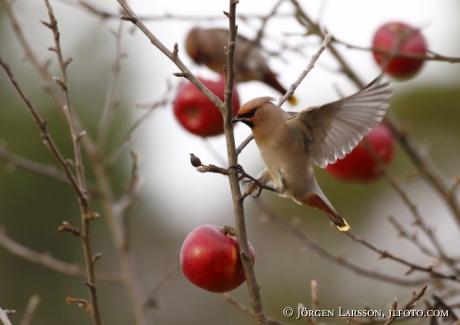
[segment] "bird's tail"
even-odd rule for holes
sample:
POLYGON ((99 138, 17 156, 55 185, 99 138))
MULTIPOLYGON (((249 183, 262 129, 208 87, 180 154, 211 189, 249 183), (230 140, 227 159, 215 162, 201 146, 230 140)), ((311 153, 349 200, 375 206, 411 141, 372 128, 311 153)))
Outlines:
MULTIPOLYGON (((282 94, 284 95, 287 91, 279 82, 276 76, 273 72, 269 71, 270 72, 266 73, 262 81, 273 88, 278 91, 282 94)), ((290 96, 292 97, 288 98, 288 102, 292 105, 296 105, 297 103, 297 98, 294 96, 290 96)))
POLYGON ((301 202, 306 205, 307 205, 316 209, 319 209, 327 213, 332 221, 340 231, 346 231, 350 229, 350 227, 344 218, 343 218, 338 214, 327 200, 322 199, 319 195, 314 193, 309 195, 306 199, 301 202))

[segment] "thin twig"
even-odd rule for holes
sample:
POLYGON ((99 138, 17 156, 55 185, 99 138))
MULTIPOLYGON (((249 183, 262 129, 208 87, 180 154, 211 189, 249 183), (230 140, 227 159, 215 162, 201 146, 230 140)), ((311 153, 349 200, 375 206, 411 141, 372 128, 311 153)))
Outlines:
POLYGON ((140 117, 136 120, 119 142, 114 148, 112 152, 108 156, 106 160, 106 166, 108 170, 113 167, 123 153, 129 148, 133 141, 136 137, 136 131, 138 131, 140 127, 150 116, 154 112, 156 108, 163 107, 169 103, 168 97, 171 87, 168 87, 165 93, 160 100, 149 106, 148 110, 140 117))
POLYGON ((39 163, 35 161, 24 158, 9 151, 6 146, 0 145, 0 158, 14 166, 38 174, 60 181, 60 182, 69 183, 69 180, 66 174, 59 169, 51 165, 47 165, 39 163))
POLYGON ((318 285, 316 281, 317 280, 312 280, 311 283, 311 306, 312 310, 318 310, 319 308, 318 288, 318 285))
POLYGON ((296 227, 287 222, 278 216, 266 203, 258 199, 253 201, 259 208, 271 221, 293 234, 300 242, 317 255, 331 262, 342 266, 362 276, 390 283, 407 286, 419 285, 425 283, 429 280, 428 278, 416 279, 410 279, 397 277, 389 275, 373 270, 369 270, 351 262, 343 257, 337 256, 326 250, 312 240, 308 235, 301 231, 296 227))
MULTIPOLYGON (((223 293, 221 296, 228 302, 238 310, 252 317, 254 317, 254 313, 251 309, 251 308, 245 305, 239 301, 233 296, 228 293, 223 293)), ((267 319, 267 324, 274 325, 288 325, 288 323, 283 322, 275 318, 268 316, 267 319)))
POLYGON ((130 245, 126 242, 128 238, 123 220, 123 216, 118 214, 115 208, 113 190, 104 165, 100 162, 93 165, 95 176, 100 195, 99 197, 106 221, 109 227, 115 247, 119 261, 121 270, 122 281, 129 298, 137 325, 143 325, 152 324, 147 320, 147 316, 143 308, 143 289, 139 278, 135 259, 130 249, 130 245))
POLYGON ((311 70, 315 65, 316 61, 318 60, 320 56, 327 47, 333 35, 329 34, 325 34, 324 39, 320 47, 315 55, 312 56, 309 63, 296 80, 289 88, 286 94, 284 95, 278 100, 277 105, 279 107, 290 97, 292 96, 296 89, 305 78, 311 70))
MULTIPOLYGON (((197 22, 222 20, 226 18, 221 15, 184 15, 167 13, 158 14, 144 15, 137 17, 143 21, 169 21, 173 20, 186 21, 193 21, 197 22)), ((119 14, 114 12, 110 12, 94 5, 86 1, 82 0, 76 0, 72 1, 66 0, 61 0, 59 1, 77 8, 82 9, 102 19, 110 19, 119 18, 119 14)), ((236 18, 243 20, 249 20, 254 19, 258 20, 262 20, 267 16, 256 14, 238 14, 236 18)), ((291 17, 291 14, 287 13, 279 13, 275 16, 287 18, 291 17)))
POLYGON ((12 325, 12 324, 7 316, 15 313, 15 311, 9 310, 3 310, 1 307, 0 309, 0 321, 5 325, 12 325))
POLYGON ((140 182, 138 171, 139 167, 139 159, 138 154, 131 150, 131 157, 133 165, 131 171, 131 178, 129 183, 126 187, 124 192, 120 199, 116 202, 114 206, 114 210, 117 215, 126 215, 126 211, 130 209, 134 203, 135 199, 138 194, 139 190, 140 182))
MULTIPOLYGON (((59 112, 63 112, 61 108, 65 105, 65 101, 61 93, 57 90, 56 83, 51 74, 49 73, 48 68, 50 61, 49 59, 42 63, 38 56, 34 51, 30 43, 26 37, 18 18, 15 13, 13 6, 15 2, 7 0, 1 0, 3 3, 7 14, 11 22, 15 35, 24 51, 27 59, 29 59, 32 65, 37 71, 43 83, 42 87, 50 96, 58 108, 60 109, 59 112)), ((94 151, 95 146, 90 136, 86 135, 81 141, 86 151, 90 153, 94 151)), ((80 120, 75 116, 75 122, 79 125, 81 124, 80 120)))
MULTIPOLYGON (((426 283, 420 290, 418 293, 414 290, 413 291, 411 300, 404 305, 400 310, 404 311, 405 310, 410 310, 414 308, 415 304, 415 302, 419 300, 424 294, 428 286, 426 283)), ((396 298, 395 298, 392 309, 392 316, 386 321, 384 325, 389 325, 393 322, 399 317, 396 312, 397 308, 397 302, 396 298)))
POLYGON ((67 74, 67 67, 73 58, 64 59, 60 41, 60 32, 58 28, 58 23, 55 17, 53 10, 48 0, 44 0, 45 2, 49 17, 49 22, 41 21, 45 26, 51 29, 54 37, 55 47, 49 49, 55 52, 57 56, 61 74, 61 78, 54 78, 63 91, 65 102, 63 108, 71 133, 74 153, 76 176, 80 193, 78 200, 80 208, 81 218, 81 236, 87 272, 87 285, 90 295, 92 310, 92 316, 94 324, 98 325, 102 325, 102 322, 99 307, 97 293, 97 288, 95 279, 94 262, 91 250, 91 245, 89 236, 92 211, 90 211, 88 194, 82 156, 80 141, 85 136, 85 132, 80 129, 80 126, 75 117, 71 102, 67 74))
POLYGON ((338 39, 334 37, 332 41, 337 43, 342 44, 348 48, 364 51, 379 53, 387 55, 390 55, 398 57, 410 58, 422 60, 427 61, 437 61, 453 63, 460 63, 460 58, 456 57, 450 57, 442 55, 429 51, 429 55, 425 55, 413 53, 395 52, 391 50, 387 50, 379 48, 370 47, 366 47, 354 45, 338 39))
POLYGON ((159 304, 157 295, 159 291, 174 279, 179 273, 181 269, 180 266, 179 259, 176 259, 175 261, 160 280, 155 284, 147 298, 144 306, 147 308, 158 307, 159 304))
POLYGON ((187 79, 191 82, 223 113, 224 111, 224 107, 223 102, 196 78, 180 59, 178 55, 179 48, 176 42, 173 52, 171 51, 160 41, 155 36, 136 15, 132 9, 128 4, 126 0, 116 0, 121 6, 127 15, 121 16, 121 19, 129 21, 135 25, 147 36, 151 43, 155 46, 164 54, 180 69, 181 73, 175 75, 183 77, 187 79))
POLYGON ((34 295, 30 297, 27 307, 23 316, 19 324, 20 325, 29 325, 37 307, 40 301, 40 297, 38 295, 34 295))
POLYGON ((120 20, 119 26, 116 32, 113 32, 116 41, 115 52, 115 59, 112 65, 111 73, 107 90, 105 102, 99 124, 97 141, 100 152, 104 152, 107 144, 107 140, 115 108, 118 102, 118 98, 116 97, 120 75, 121 60, 124 58, 121 48, 121 43, 124 23, 120 20))
POLYGON ((389 221, 397 231, 399 236, 405 238, 410 241, 422 251, 426 255, 434 258, 438 258, 434 252, 423 244, 419 239, 417 235, 417 233, 411 234, 392 216, 389 216, 388 219, 389 221))
POLYGON ((24 50, 26 57, 30 60, 31 64, 35 67, 41 78, 43 83, 43 88, 51 97, 55 103, 58 107, 62 107, 64 103, 62 96, 56 89, 56 85, 48 71, 47 68, 50 62, 48 61, 42 63, 38 57, 38 56, 33 50, 29 42, 26 37, 22 27, 16 14, 13 7, 14 1, 4 0, 0 0, 2 1, 7 14, 10 20, 15 34, 17 39, 24 50))
MULTIPOLYGON (((27 260, 47 267, 58 272, 74 276, 86 276, 86 271, 84 267, 76 264, 70 264, 52 257, 49 253, 38 253, 26 247, 15 241, 6 235, 4 228, 0 228, 0 245, 2 246, 12 253, 27 260)), ((103 271, 96 271, 96 276, 99 280, 109 282, 121 282, 121 277, 119 273, 115 273, 103 271)))
MULTIPOLYGON (((402 188, 400 183, 383 161, 381 156, 376 151, 372 145, 365 139, 363 139, 362 143, 377 163, 380 170, 384 175, 392 187, 399 195, 403 201, 403 202, 409 209, 415 220, 415 224, 419 227, 432 243, 441 259, 450 266, 452 270, 458 274, 459 270, 456 269, 455 264, 452 259, 447 256, 437 238, 432 231, 424 221, 417 207, 410 199, 407 193, 402 188)), ((419 247, 425 252, 429 251, 420 243, 419 247)), ((405 238, 414 238, 413 242, 417 242, 413 236, 405 238)), ((401 234, 405 234, 404 232, 400 232, 401 234)))
MULTIPOLYGON (((9 163, 13 166, 41 175, 69 184, 69 180, 67 176, 64 172, 52 165, 43 164, 35 161, 27 159, 11 152, 5 146, 0 144, 0 158, 9 163)), ((95 186, 91 182, 87 181, 88 190, 92 195, 97 196, 97 190, 95 186)))
POLYGON ((406 266, 410 268, 406 274, 412 273, 415 270, 425 272, 436 278, 448 279, 453 281, 460 282, 460 278, 455 275, 446 275, 436 271, 431 267, 425 267, 417 265, 408 261, 404 259, 391 254, 385 250, 380 249, 375 246, 364 239, 354 235, 350 232, 347 232, 346 235, 355 241, 362 244, 380 255, 380 258, 388 258, 406 266))
POLYGON ((55 144, 51 136, 48 132, 47 127, 47 122, 40 115, 32 103, 23 91, 19 84, 16 80, 14 75, 9 66, 0 56, 0 64, 8 76, 11 83, 14 87, 24 103, 31 114, 40 131, 45 144, 55 157, 63 169, 72 187, 76 191, 79 200, 83 195, 71 170, 68 161, 64 159, 59 150, 55 144))
POLYGON ((245 140, 243 140, 237 148, 237 154, 240 154, 243 150, 254 138, 252 134, 252 132, 250 135, 245 138, 245 140))

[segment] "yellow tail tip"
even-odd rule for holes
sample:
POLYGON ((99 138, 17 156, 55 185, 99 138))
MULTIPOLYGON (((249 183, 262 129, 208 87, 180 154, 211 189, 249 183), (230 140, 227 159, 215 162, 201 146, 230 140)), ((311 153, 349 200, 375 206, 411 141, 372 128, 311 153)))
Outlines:
POLYGON ((294 106, 296 105, 298 101, 296 97, 295 96, 291 96, 288 100, 289 103, 294 106))
POLYGON ((346 221, 346 220, 343 219, 343 222, 346 224, 342 226, 338 226, 337 224, 337 228, 341 231, 347 231, 351 228, 350 227, 346 221))

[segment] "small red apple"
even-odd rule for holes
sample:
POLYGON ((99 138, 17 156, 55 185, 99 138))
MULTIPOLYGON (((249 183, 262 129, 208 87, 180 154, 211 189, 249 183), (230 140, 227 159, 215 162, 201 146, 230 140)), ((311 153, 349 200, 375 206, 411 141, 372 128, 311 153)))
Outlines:
MULTIPOLYGON (((222 115, 218 109, 206 96, 202 94, 198 88, 189 81, 185 81, 180 85, 175 99, 173 104, 175 116, 182 126, 190 132, 196 135, 204 137, 218 135, 224 132, 222 115)), ((199 77, 197 78, 213 93, 223 101, 224 99, 225 82, 223 76, 217 81, 209 80, 199 77)), ((239 97, 235 87, 232 98, 234 117, 239 110, 240 104, 239 97)))
MULTIPOLYGON (((353 150, 342 159, 333 164, 329 164, 327 167, 328 172, 335 177, 345 181, 368 182, 377 179, 381 174, 377 161, 373 157, 364 144, 361 141, 353 150)), ((392 159, 394 150, 393 136, 387 126, 380 124, 368 133, 364 138, 380 157, 385 165, 389 165, 392 159)))
MULTIPOLYGON (((412 27, 404 23, 398 22, 390 22, 380 27, 373 36, 373 48, 389 51, 395 51, 407 54, 413 54, 426 55, 427 49, 426 41, 420 30, 412 27)), ((388 54, 376 52, 372 52, 377 63, 384 69, 387 74, 397 79, 408 79, 414 76, 421 68, 424 62, 423 59, 412 58, 397 56, 390 58, 388 54)))
MULTIPOLYGON (((183 243, 180 254, 180 263, 184 274, 188 280, 197 286, 208 291, 218 293, 231 291, 239 286, 245 281, 245 277, 241 261, 237 242, 235 237, 226 233, 225 228, 212 225, 203 225, 192 230, 183 243)), ((255 259, 254 251, 252 245, 248 242, 251 257, 253 264, 255 259)))

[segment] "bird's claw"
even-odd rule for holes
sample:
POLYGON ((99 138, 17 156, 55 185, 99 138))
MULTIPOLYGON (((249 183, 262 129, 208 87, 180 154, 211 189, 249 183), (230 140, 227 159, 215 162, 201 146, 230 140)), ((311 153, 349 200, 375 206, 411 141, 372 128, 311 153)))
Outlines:
POLYGON ((261 195, 263 188, 260 186, 255 182, 251 182, 248 187, 247 192, 251 193, 251 196, 254 198, 258 198, 261 195), (258 192, 254 195, 252 195, 253 191, 254 192, 256 191, 258 192))
POLYGON ((232 165, 227 168, 228 171, 232 170, 230 169, 235 169, 238 175, 239 174, 244 173, 244 170, 242 166, 238 164, 236 165, 232 165))
POLYGON ((245 172, 242 166, 238 164, 239 165, 233 165, 228 167, 228 170, 233 169, 235 169, 238 176, 238 179, 241 180, 245 178, 252 179, 252 177, 245 172))
POLYGON ((237 175, 239 175, 238 179, 240 180, 240 181, 244 179, 243 184, 249 184, 247 189, 243 196, 244 197, 251 195, 254 191, 258 191, 256 195, 255 196, 253 195, 254 199, 260 196, 263 189, 266 189, 274 191, 274 189, 261 183, 259 180, 251 176, 245 172, 242 166, 238 164, 239 165, 233 165, 228 167, 228 170, 233 169, 231 168, 236 169, 237 175))
POLYGON ((263 189, 260 185, 259 187, 259 182, 256 180, 246 180, 242 183, 249 183, 248 187, 244 194, 243 193, 243 198, 244 198, 250 195, 254 198, 256 198, 260 196, 263 189), (257 191, 256 195, 252 195, 253 191, 257 191))

